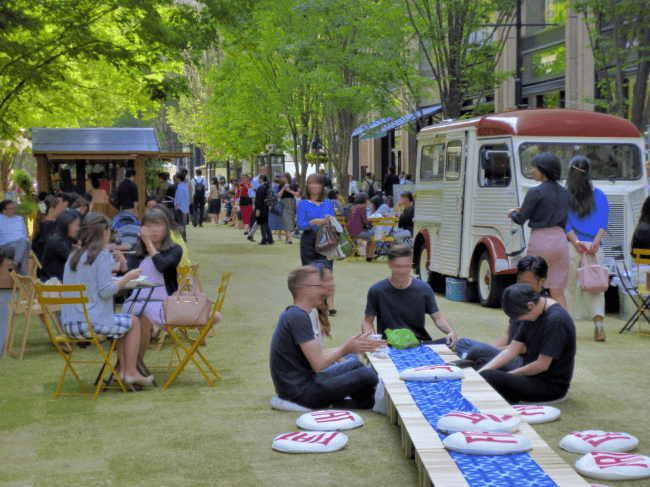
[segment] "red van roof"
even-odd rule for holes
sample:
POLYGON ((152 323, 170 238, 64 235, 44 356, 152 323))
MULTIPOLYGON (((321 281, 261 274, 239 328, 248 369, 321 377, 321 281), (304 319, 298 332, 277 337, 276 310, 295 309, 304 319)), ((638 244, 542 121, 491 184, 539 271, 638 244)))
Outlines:
POLYGON ((459 129, 476 127, 478 137, 511 135, 543 137, 547 136, 564 137, 615 137, 638 138, 640 134, 636 127, 629 121, 615 116, 594 112, 570 109, 527 109, 491 114, 478 118, 443 123, 422 129, 422 133, 437 132, 454 128, 459 129))

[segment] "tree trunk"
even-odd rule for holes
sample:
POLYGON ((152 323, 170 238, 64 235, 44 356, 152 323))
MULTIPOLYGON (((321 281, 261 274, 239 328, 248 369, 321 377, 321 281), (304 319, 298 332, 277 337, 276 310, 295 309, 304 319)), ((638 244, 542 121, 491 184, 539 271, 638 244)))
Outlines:
MULTIPOLYGON (((645 132, 645 116, 646 100, 648 84, 648 80, 650 73, 650 61, 647 57, 638 63, 636 80, 634 88, 631 109, 631 122, 638 128, 641 133, 645 132)), ((638 47, 640 51, 650 48, 650 27, 643 28, 642 44, 638 47)))

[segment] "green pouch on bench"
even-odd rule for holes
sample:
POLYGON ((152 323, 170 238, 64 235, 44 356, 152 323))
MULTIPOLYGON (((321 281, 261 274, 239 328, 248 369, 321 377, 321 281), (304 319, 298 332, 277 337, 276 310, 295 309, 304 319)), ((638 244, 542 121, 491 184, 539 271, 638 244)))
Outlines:
POLYGON ((405 349, 415 347, 420 345, 420 343, 411 330, 407 329, 395 329, 397 330, 386 329, 385 332, 387 339, 387 343, 391 346, 397 349, 405 349))

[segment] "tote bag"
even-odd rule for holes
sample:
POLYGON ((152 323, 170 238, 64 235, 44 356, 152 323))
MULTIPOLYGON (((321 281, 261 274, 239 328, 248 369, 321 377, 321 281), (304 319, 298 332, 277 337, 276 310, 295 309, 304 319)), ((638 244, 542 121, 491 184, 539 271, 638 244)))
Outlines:
POLYGON ((596 256, 594 265, 588 265, 586 254, 583 254, 581 264, 583 266, 578 269, 578 277, 582 291, 590 293, 601 293, 607 291, 609 284, 609 271, 601 266, 596 256))

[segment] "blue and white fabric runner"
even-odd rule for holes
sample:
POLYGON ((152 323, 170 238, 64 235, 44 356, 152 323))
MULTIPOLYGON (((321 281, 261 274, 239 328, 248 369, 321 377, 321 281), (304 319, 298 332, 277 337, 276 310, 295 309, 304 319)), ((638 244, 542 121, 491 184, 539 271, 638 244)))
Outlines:
MULTIPOLYGON (((470 486, 480 487, 557 487, 557 485, 527 453, 498 456, 466 455, 448 451, 470 486)), ((461 380, 450 380, 438 382, 419 382, 405 381, 407 387, 416 404, 429 424, 435 429, 442 441, 446 436, 438 431, 437 422, 440 417, 453 411, 480 412, 461 394, 461 380)), ((390 348, 390 356, 398 371, 419 366, 444 364, 443 360, 429 347, 422 346, 404 350, 390 348)))

